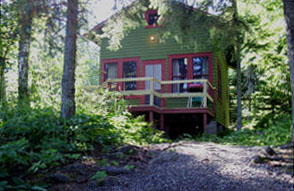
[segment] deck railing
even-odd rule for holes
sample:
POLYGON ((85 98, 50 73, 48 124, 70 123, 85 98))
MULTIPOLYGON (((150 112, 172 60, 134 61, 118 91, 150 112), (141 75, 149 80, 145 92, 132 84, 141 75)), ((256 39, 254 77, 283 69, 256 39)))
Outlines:
POLYGON ((188 98, 187 105, 188 108, 192 107, 193 98, 201 98, 202 102, 200 107, 208 107, 208 100, 214 103, 214 93, 215 89, 210 82, 206 79, 183 80, 167 81, 161 81, 155 78, 149 77, 142 77, 138 78, 129 78, 113 79, 109 79, 103 83, 104 87, 107 87, 112 90, 119 91, 122 95, 127 96, 144 96, 148 95, 149 97, 148 106, 155 106, 154 101, 155 97, 162 99, 175 98, 188 98), (191 84, 201 84, 201 88, 194 92, 189 91, 188 86, 191 84), (182 83, 182 87, 185 86, 185 92, 172 92, 173 85, 178 85, 179 88, 182 83), (126 90, 126 84, 131 82, 136 83, 135 88, 130 90, 126 90))

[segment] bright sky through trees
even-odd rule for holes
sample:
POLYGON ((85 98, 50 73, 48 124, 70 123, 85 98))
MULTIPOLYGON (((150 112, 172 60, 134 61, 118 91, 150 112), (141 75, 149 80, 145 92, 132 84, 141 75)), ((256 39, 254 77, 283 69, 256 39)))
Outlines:
POLYGON ((114 0, 93 0, 95 1, 90 1, 88 6, 91 12, 91 13, 89 16, 89 26, 91 27, 108 18, 116 11, 113 10, 114 4, 114 0))

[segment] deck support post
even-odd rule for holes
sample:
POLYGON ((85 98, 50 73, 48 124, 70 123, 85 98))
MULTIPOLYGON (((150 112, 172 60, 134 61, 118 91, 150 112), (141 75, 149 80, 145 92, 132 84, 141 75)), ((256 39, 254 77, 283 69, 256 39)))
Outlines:
POLYGON ((164 128, 164 114, 160 114, 160 130, 162 130, 163 132, 164 128))
POLYGON ((154 81, 152 81, 155 79, 150 80, 150 105, 153 106, 154 102, 154 81))
POLYGON ((207 113, 204 113, 203 116, 203 129, 205 133, 206 131, 206 127, 207 129, 206 125, 207 127, 207 113))
POLYGON ((203 87, 203 107, 205 107, 206 109, 207 105, 207 98, 208 92, 207 94, 207 89, 208 85, 207 87, 207 82, 208 81, 204 82, 203 87))
POLYGON ((154 121, 154 115, 153 111, 149 111, 149 121, 150 123, 154 121))

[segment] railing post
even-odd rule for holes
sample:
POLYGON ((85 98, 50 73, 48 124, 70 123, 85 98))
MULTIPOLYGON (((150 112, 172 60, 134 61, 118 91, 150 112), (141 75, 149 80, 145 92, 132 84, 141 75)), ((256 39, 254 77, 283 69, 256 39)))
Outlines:
POLYGON ((206 80, 203 85, 203 107, 207 107, 207 85, 208 85, 206 80))
POLYGON ((150 83, 150 105, 152 106, 154 103, 154 79, 151 79, 149 85, 150 83))

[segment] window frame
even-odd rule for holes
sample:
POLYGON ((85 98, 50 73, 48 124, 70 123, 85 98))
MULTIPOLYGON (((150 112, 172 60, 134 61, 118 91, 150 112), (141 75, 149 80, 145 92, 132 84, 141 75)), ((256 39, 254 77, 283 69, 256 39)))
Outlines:
MULTIPOLYGON (((146 77, 146 72, 145 68, 147 64, 148 65, 161 64, 162 69, 160 70, 162 70, 161 73, 162 71, 161 77, 162 77, 161 81, 165 81, 166 79, 166 59, 159 59, 157 60, 146 60, 142 61, 142 77, 146 77)), ((166 100, 165 98, 161 98, 162 102, 162 107, 165 107, 166 105, 166 100)), ((143 95, 141 102, 143 106, 145 104, 145 100, 143 95)), ((165 86, 163 89, 161 86, 161 93, 165 93, 165 86)), ((143 90, 145 90, 145 83, 143 83, 143 87, 142 85, 143 90)))
MULTIPOLYGON (((106 81, 105 77, 105 73, 106 73, 105 69, 106 64, 111 63, 117 63, 117 72, 118 70, 117 79, 124 78, 123 69, 123 63, 126 62, 136 62, 136 78, 140 77, 140 64, 141 62, 140 57, 131 57, 129 58, 125 58, 111 59, 107 59, 101 60, 101 84, 105 82, 106 81)), ((128 99, 140 98, 140 96, 126 96, 127 100, 128 99)), ((136 84, 136 89, 134 90, 138 90, 140 89, 139 84, 140 86, 140 82, 137 81, 136 84)), ((121 82, 118 83, 118 88, 116 89, 119 89, 119 87, 123 87, 123 83, 121 82)))
POLYGON ((159 27, 158 22, 158 20, 160 16, 158 14, 158 10, 154 9, 150 9, 152 10, 147 10, 145 13, 145 18, 146 24, 145 28, 155 28, 159 27), (157 14, 158 16, 158 17, 157 21, 155 25, 149 25, 149 15, 150 15, 153 14, 157 14))
POLYGON ((112 64, 116 64, 117 69, 115 70, 117 70, 116 79, 118 76, 118 63, 116 62, 107 62, 106 64, 105 62, 104 69, 105 69, 104 73, 103 73, 105 81, 107 79, 109 79, 108 71, 106 71, 108 68, 105 66, 112 64))
MULTIPOLYGON (((184 57, 180 58, 173 58, 172 61, 172 78, 170 79, 174 80, 174 78, 178 78, 178 80, 188 80, 188 68, 189 70, 188 64, 189 66, 188 61, 188 59, 184 57), (184 65, 186 65, 186 74, 184 75, 174 75, 174 60, 181 60, 179 59, 184 59, 184 65), (187 59, 187 64, 185 63, 185 59, 187 59)), ((175 86, 179 85, 178 88, 179 92, 186 92, 188 90, 186 89, 188 88, 184 89, 184 84, 173 84, 172 87, 172 91, 173 91, 175 86), (186 90, 186 91, 181 91, 181 89, 184 90, 186 90)), ((181 68, 178 70, 181 71, 181 68)), ((186 82, 185 84, 187 85, 186 82)))

